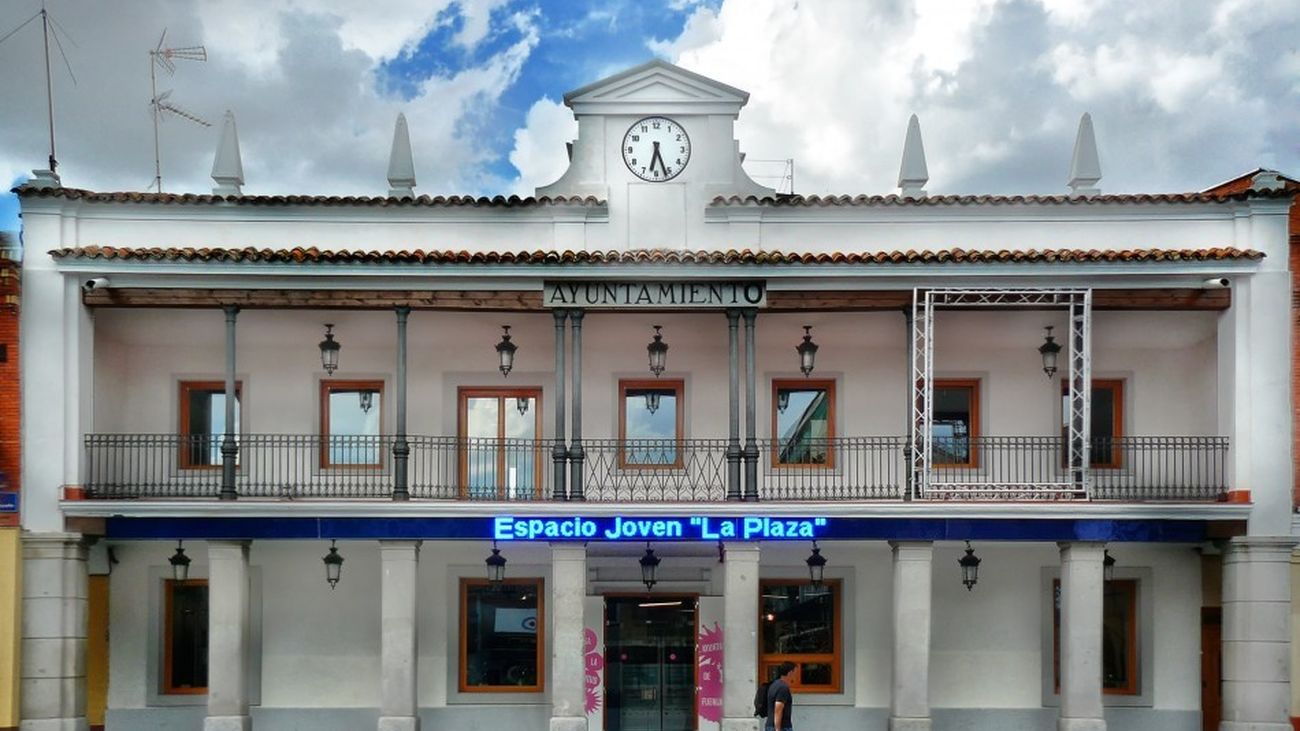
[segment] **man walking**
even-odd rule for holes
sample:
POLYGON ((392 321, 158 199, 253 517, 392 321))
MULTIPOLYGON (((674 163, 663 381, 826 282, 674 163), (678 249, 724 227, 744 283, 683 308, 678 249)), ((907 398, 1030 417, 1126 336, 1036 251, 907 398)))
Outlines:
POLYGON ((766 731, 792 731, 792 697, 790 687, 796 667, 794 663, 786 661, 781 663, 778 667, 777 672, 778 677, 768 685, 767 702, 766 731))

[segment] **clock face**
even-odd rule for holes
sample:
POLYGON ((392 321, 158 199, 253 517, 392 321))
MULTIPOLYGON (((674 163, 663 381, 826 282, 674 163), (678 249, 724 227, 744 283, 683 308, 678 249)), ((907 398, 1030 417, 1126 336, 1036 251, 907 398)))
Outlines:
POLYGON ((661 116, 651 116, 638 121, 629 128, 623 139, 622 148, 623 159, 631 172, 639 178, 652 182, 662 182, 676 178, 689 162, 691 151, 691 145, 687 132, 675 121, 661 116))

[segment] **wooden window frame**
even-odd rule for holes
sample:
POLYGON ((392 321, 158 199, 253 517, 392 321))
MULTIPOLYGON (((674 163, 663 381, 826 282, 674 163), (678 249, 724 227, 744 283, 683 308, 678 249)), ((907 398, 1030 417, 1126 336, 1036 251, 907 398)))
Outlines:
POLYGON ((837 435, 836 410, 836 381, 832 379, 773 379, 772 383, 770 404, 771 416, 770 430, 773 444, 770 460, 772 469, 834 469, 836 456, 833 442, 837 435), (825 463, 780 462, 781 436, 777 428, 778 417, 777 406, 779 390, 783 388, 793 389, 800 387, 806 390, 821 388, 826 389, 828 401, 827 459, 825 463))
POLYGON ((505 586, 534 585, 537 592, 537 646, 536 651, 537 683, 531 686, 501 685, 480 685, 472 686, 467 683, 468 633, 468 588, 472 586, 490 586, 488 579, 462 577, 459 582, 459 615, 458 624, 459 644, 457 674, 458 690, 463 693, 537 693, 545 691, 546 627, 545 602, 545 581, 543 577, 522 577, 505 579, 501 583, 505 586))
MULTIPOLYGON (((188 437, 194 436, 189 432, 190 410, 190 395, 195 392, 221 392, 224 396, 225 382, 213 380, 181 380, 178 385, 179 395, 179 427, 177 433, 180 438, 179 451, 179 464, 182 469, 201 470, 220 470, 223 464, 193 464, 190 459, 188 437)), ((239 422, 243 420, 242 397, 242 381, 235 380, 235 392, 239 414, 239 422)), ((237 423, 234 430, 237 436, 242 433, 241 423, 237 423)))
MULTIPOLYGON (((522 396, 532 398, 535 403, 535 413, 534 440, 536 444, 534 458, 534 483, 537 487, 538 497, 542 497, 544 460, 549 453, 543 446, 543 390, 541 386, 531 387, 459 387, 457 393, 458 410, 457 421, 458 439, 462 441, 457 450, 458 474, 458 492, 460 499, 469 499, 469 471, 468 456, 465 443, 469 438, 467 433, 468 403, 469 398, 500 398, 503 404, 498 413, 497 439, 504 439, 505 400, 522 396)), ((505 450, 499 450, 497 461, 497 475, 505 473, 505 450)), ((505 486, 498 486, 498 499, 504 499, 505 486)))
POLYGON ((619 468, 630 470, 665 470, 682 469, 684 465, 684 457, 683 453, 684 437, 685 386, 683 379, 619 379, 618 384, 618 404, 619 468), (640 463, 628 461, 625 446, 629 440, 626 433, 627 409, 627 391, 638 389, 674 390, 676 403, 675 426, 675 460, 671 463, 640 463))
POLYGON ((833 648, 829 656, 823 653, 764 653, 763 648, 764 624, 762 594, 766 586, 808 586, 810 581, 803 579, 759 578, 759 603, 758 659, 759 683, 766 682, 768 668, 773 667, 784 661, 790 661, 796 665, 796 672, 790 691, 811 694, 836 694, 843 691, 843 649, 842 645, 843 629, 842 615, 843 595, 843 582, 839 579, 825 579, 822 584, 831 589, 833 600, 832 622, 833 648), (832 670, 832 684, 828 686, 803 686, 800 681, 802 663, 830 662, 832 670))
MULTIPOLYGON (((941 463, 933 462, 933 453, 930 467, 939 469, 954 468, 979 469, 980 465, 978 440, 982 433, 980 404, 981 398, 981 378, 946 378, 933 380, 933 389, 937 390, 941 388, 969 388, 971 393, 970 402, 970 433, 967 437, 971 440, 968 446, 969 458, 968 462, 947 462, 941 463)), ((933 425, 934 417, 932 409, 930 417, 933 425)))
MULTIPOLYGON (((1090 382, 1093 393, 1100 389, 1112 391, 1112 397, 1114 405, 1112 419, 1112 439, 1119 440, 1124 436, 1124 418, 1125 414, 1124 403, 1124 379, 1094 379, 1090 382)), ((1112 444, 1110 459, 1104 462, 1097 461, 1090 449, 1090 469, 1119 469, 1123 467, 1123 448, 1117 444, 1112 444)), ((1061 379, 1062 408, 1062 434, 1068 439, 1066 422, 1069 418, 1068 406, 1065 402, 1068 397, 1069 383, 1068 379, 1061 379)), ((1066 451, 1063 447, 1062 454, 1063 465, 1066 458, 1066 451)))
POLYGON ((323 469, 339 468, 348 469, 381 469, 385 466, 383 446, 378 448, 378 461, 373 463, 335 464, 330 461, 329 454, 331 434, 330 427, 330 397, 334 391, 361 390, 373 390, 378 392, 378 420, 379 432, 377 436, 384 436, 384 380, 321 380, 320 385, 320 400, 321 436, 319 466, 323 469))
POLYGON ((171 685, 174 658, 172 653, 174 635, 173 616, 173 590, 178 587, 201 586, 208 587, 208 579, 187 579, 182 581, 164 579, 163 650, 162 677, 160 683, 162 695, 200 695, 208 693, 208 687, 176 687, 171 685))
MULTIPOLYGON (((1125 696, 1140 696, 1139 685, 1140 668, 1138 664, 1139 643, 1137 617, 1140 610, 1139 603, 1141 596, 1140 580, 1136 578, 1117 578, 1105 583, 1103 590, 1119 588, 1128 596, 1128 610, 1125 622, 1128 641, 1125 659, 1127 684, 1123 687, 1108 688, 1103 685, 1102 691, 1104 695, 1125 696)), ((1053 687, 1056 694, 1060 694, 1060 611, 1056 604, 1055 598, 1062 580, 1058 577, 1052 580, 1049 599, 1052 603, 1053 661, 1053 687)), ((1103 624, 1104 622, 1104 595, 1103 597, 1103 624)), ((1101 661, 1104 671, 1104 657, 1101 661)))

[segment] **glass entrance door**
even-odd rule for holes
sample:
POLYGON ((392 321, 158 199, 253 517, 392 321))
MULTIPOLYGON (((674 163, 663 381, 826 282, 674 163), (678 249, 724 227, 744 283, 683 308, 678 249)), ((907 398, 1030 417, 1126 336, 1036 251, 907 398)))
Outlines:
POLYGON ((696 598, 683 596, 606 597, 606 731, 693 731, 696 727, 696 683, 695 672, 696 598))

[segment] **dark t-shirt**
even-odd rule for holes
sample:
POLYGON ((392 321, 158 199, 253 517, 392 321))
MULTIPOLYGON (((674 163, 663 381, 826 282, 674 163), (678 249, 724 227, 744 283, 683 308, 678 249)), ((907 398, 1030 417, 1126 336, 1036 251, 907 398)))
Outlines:
POLYGON ((779 701, 784 703, 781 729, 792 729, 792 698, 790 688, 785 682, 778 678, 769 685, 767 695, 767 721, 769 725, 775 723, 775 703, 779 701))

